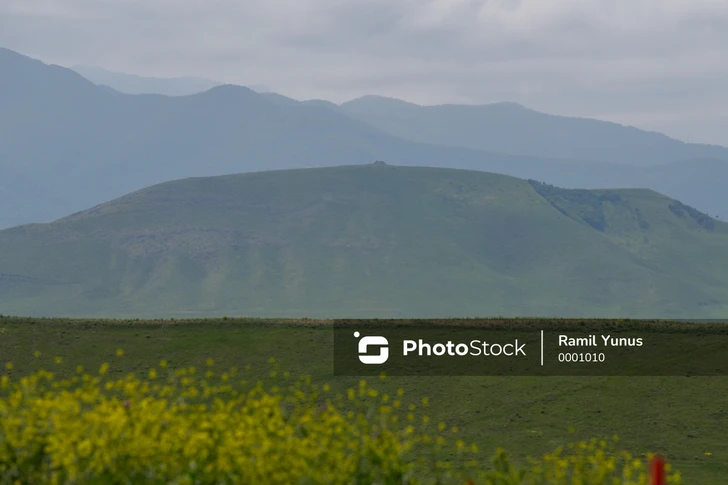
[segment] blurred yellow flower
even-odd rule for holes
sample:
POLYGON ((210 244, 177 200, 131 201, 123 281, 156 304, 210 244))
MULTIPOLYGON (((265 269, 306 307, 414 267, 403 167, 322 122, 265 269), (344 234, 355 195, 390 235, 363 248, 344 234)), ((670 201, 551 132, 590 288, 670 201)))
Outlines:
MULTIPOLYGON (((514 466, 503 450, 497 450, 493 466, 486 466, 478 459, 479 447, 462 439, 452 440, 444 422, 432 431, 427 416, 417 415, 414 403, 403 405, 404 392, 397 392, 398 399, 390 406, 387 397, 364 383, 338 396, 320 394, 307 376, 290 385, 276 382, 268 386, 221 378, 219 386, 197 376, 193 367, 181 368, 163 378, 152 367, 142 379, 133 374, 115 379, 108 377, 108 364, 102 364, 97 375, 83 374, 62 381, 44 370, 26 377, 0 376, 0 483, 78 484, 117 483, 153 484, 236 483, 275 484, 286 483, 335 484, 366 483, 421 483, 435 472, 440 483, 477 483, 566 485, 571 483, 590 484, 648 485, 644 462, 628 453, 610 449, 614 444, 596 440, 580 442, 566 451, 563 446, 523 467, 514 466), (446 458, 467 453, 462 467, 446 458), (497 476, 498 470, 513 470, 512 476, 497 476)), ((668 484, 680 484, 680 474, 671 473, 668 484)), ((325 383, 322 388, 327 394, 331 387, 325 383)), ((459 432, 457 426, 451 426, 449 432, 459 432)), ((223 376, 236 375, 234 369, 223 376)))

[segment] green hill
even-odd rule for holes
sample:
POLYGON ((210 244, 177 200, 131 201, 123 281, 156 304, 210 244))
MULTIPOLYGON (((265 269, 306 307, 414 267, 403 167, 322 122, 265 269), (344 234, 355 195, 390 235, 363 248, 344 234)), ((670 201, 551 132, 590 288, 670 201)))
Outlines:
POLYGON ((712 318, 728 315, 728 225, 650 190, 566 190, 502 175, 462 170, 372 165, 290 170, 180 180, 157 185, 48 224, 27 225, 0 231, 0 314, 102 316, 163 316, 220 315, 346 317, 543 316, 712 318))

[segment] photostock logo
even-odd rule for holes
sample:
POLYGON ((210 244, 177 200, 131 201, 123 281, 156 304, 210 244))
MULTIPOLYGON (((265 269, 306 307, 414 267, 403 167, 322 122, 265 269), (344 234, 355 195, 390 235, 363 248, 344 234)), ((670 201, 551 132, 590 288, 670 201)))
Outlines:
MULTIPOLYGON (((358 345, 359 360, 364 364, 384 364, 388 359, 389 355, 388 340, 382 336, 365 336, 360 339, 358 345), (379 353, 375 355, 367 355, 369 346, 379 347, 379 353)), ((357 331, 354 334, 355 338, 359 338, 361 333, 357 331)))

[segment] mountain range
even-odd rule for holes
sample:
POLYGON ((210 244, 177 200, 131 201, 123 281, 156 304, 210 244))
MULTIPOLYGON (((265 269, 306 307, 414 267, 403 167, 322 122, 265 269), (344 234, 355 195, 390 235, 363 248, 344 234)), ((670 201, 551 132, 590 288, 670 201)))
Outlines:
POLYGON ((477 106, 457 105, 422 106, 395 99, 376 96, 365 96, 341 105, 341 110, 348 115, 366 122, 396 136, 414 141, 539 157, 622 163, 642 167, 660 165, 684 160, 715 158, 728 161, 728 148, 712 145, 685 143, 660 134, 614 123, 591 119, 557 116, 531 110, 519 104, 508 102, 477 106))
POLYGON ((130 94, 160 94, 170 96, 180 96, 194 94, 208 90, 223 83, 204 78, 192 77, 183 77, 165 78, 147 77, 111 71, 98 66, 89 66, 77 65, 70 68, 95 84, 109 87, 119 92, 130 94))
POLYGON ((539 180, 568 188, 642 187, 656 190, 714 216, 728 217, 728 192, 723 181, 728 179, 728 164, 723 147, 682 143, 664 136, 604 122, 546 115, 510 103, 471 107, 463 106, 423 107, 376 97, 367 97, 338 106, 325 100, 297 101, 278 94, 260 94, 242 86, 223 85, 189 96, 129 95, 93 83, 70 69, 47 64, 5 49, 0 50, 0 189, 12 195, 0 207, 0 228, 33 222, 47 222, 153 184, 184 178, 292 168, 318 167, 366 163, 381 159, 396 165, 474 169, 539 180))
POLYGON ((661 318, 719 318, 728 313, 728 225, 654 191, 643 189, 601 190, 566 189, 492 173, 438 168, 393 166, 381 163, 363 165, 274 171, 178 180, 156 185, 47 224, 30 224, 0 231, 0 313, 40 316, 168 317, 220 315, 338 317, 414 317, 525 316, 661 318))

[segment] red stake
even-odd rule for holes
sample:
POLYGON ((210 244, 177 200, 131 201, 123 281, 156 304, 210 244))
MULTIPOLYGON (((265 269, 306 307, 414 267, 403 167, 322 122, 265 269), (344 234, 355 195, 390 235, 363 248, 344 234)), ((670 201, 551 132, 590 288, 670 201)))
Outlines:
POLYGON ((656 455, 651 462, 651 485, 666 485, 665 468, 665 459, 660 455, 656 455))

